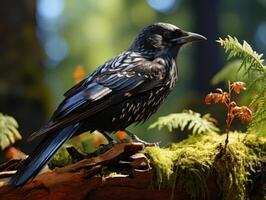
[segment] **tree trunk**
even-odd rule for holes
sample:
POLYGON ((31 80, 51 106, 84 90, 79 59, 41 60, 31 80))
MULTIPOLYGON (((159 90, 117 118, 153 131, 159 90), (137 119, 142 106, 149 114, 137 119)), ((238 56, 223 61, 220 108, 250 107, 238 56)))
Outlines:
MULTIPOLYGON (((43 122, 47 103, 50 97, 47 94, 46 86, 44 84, 42 64, 43 58, 43 53, 36 34, 36 27, 37 27, 35 18, 36 14, 36 1, 32 0, 21 1, 11 0, 0 0, 0 36, 1 40, 0 51, 0 112, 14 116, 20 125, 20 130, 23 134, 25 138, 32 132, 38 129, 43 122)), ((19 144, 26 152, 30 150, 29 145, 25 144, 19 144)))

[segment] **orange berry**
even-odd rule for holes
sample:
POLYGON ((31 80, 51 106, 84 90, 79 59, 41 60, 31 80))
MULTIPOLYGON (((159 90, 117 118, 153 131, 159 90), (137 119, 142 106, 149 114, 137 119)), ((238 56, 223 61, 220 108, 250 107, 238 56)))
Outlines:
POLYGON ((128 134, 124 131, 117 131, 116 134, 117 139, 122 140, 126 138, 128 134))

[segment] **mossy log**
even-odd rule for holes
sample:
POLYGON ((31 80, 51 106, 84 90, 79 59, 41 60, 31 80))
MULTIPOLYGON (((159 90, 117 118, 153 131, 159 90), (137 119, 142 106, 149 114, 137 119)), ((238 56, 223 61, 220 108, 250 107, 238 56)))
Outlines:
MULTIPOLYGON (((121 143, 115 145, 104 153, 100 155, 87 158, 68 166, 47 171, 40 174, 33 180, 21 187, 13 189, 6 186, 0 187, 0 199, 23 199, 27 200, 36 199, 88 199, 93 200, 110 199, 130 199, 134 200, 167 199, 185 200, 194 199, 243 199, 247 197, 251 199, 259 199, 264 196, 263 191, 263 187, 265 190, 265 179, 258 179, 259 175, 263 177, 263 170, 265 175, 265 165, 257 164, 263 162, 262 158, 258 158, 259 162, 255 165, 251 162, 247 164, 254 166, 253 172, 256 176, 248 177, 248 179, 238 179, 237 173, 243 173, 240 165, 236 164, 231 164, 239 162, 238 157, 239 151, 234 149, 233 142, 227 151, 221 151, 216 145, 216 149, 209 153, 213 156, 213 163, 208 159, 204 152, 200 152, 196 157, 190 157, 189 152, 182 153, 182 151, 190 151, 189 148, 194 148, 199 151, 201 147, 196 148, 192 143, 198 145, 194 137, 186 141, 174 147, 171 144, 168 148, 148 147, 143 152, 143 145, 140 143, 121 143), (252 186, 247 187, 236 185, 234 179, 245 181, 250 181, 252 178, 252 186), (259 188, 260 194, 255 194, 253 188, 259 188), (194 159, 198 156, 206 156, 201 159, 194 159), (181 157, 185 155, 186 159, 181 162, 181 157), (226 183, 225 178, 233 180, 226 183), (224 172, 218 170, 224 167, 224 172), (248 191, 241 191, 244 187, 248 191), (234 190, 235 195, 233 195, 231 190, 234 190), (232 196, 225 195, 226 192, 232 196), (175 159, 177 155, 179 160, 175 159), (156 161, 159 157, 160 161, 156 161), (193 163, 189 162, 193 159, 193 163), (229 188, 226 184, 230 184, 229 188)), ((0 173, 0 184, 8 183, 8 176, 13 173, 8 165, 4 166, 9 169, 9 174, 5 171, 0 173)), ((265 156, 265 144, 257 141, 255 145, 251 147, 256 151, 260 151, 261 155, 265 156)), ((208 150, 208 140, 210 141, 212 136, 197 137, 205 143, 204 148, 208 150)), ((245 149, 242 149, 243 157, 249 157, 245 153, 245 149)), ((216 138, 217 145, 220 141, 216 138)), ((249 152, 252 157, 255 155, 249 152)), ((14 162, 10 164, 14 167, 14 162)), ((238 136, 238 140, 242 139, 238 136)))
MULTIPOLYGON (((135 152, 144 148, 141 143, 122 143, 116 145, 102 155, 89 159, 85 159, 64 168, 56 168, 53 170, 46 170, 36 177, 34 180, 19 188, 12 189, 7 186, 0 188, 0 195, 1 199, 9 200, 18 199, 22 200, 49 199, 88 199, 92 200, 109 199, 130 199, 139 200, 160 199, 171 199, 171 195, 174 195, 174 199, 178 199, 182 200, 189 199, 189 195, 180 187, 176 189, 173 194, 172 188, 164 188, 154 187, 155 172, 151 167, 147 158, 144 154, 135 152), (101 168, 106 165, 116 173, 110 173, 105 175, 101 168)), ((0 176, 9 175, 14 171, 3 173, 0 176)), ((10 162, 10 164, 14 166, 14 162, 10 162)), ((8 182, 8 178, 3 181, 8 182)), ((210 187, 212 182, 210 178, 210 187)))

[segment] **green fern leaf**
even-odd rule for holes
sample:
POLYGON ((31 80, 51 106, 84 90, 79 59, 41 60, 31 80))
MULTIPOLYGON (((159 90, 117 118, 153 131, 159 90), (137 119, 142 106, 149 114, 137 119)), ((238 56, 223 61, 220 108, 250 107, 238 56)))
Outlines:
POLYGON ((14 143, 16 142, 14 141, 21 139, 21 135, 19 133, 17 129, 18 128, 18 124, 16 120, 12 117, 11 116, 3 115, 1 112, 0 114, 0 148, 3 150, 7 147, 14 143))
POLYGON ((232 58, 233 57, 239 57, 243 59, 243 62, 241 67, 249 68, 250 67, 249 64, 252 63, 254 64, 252 65, 257 67, 256 68, 262 71, 266 70, 265 69, 265 66, 263 65, 264 59, 262 59, 263 54, 259 54, 251 48, 251 47, 245 40, 242 45, 239 42, 236 37, 234 37, 228 36, 228 37, 224 39, 224 40, 220 38, 217 41, 225 50, 226 53, 229 53, 228 58, 228 60, 232 58))
POLYGON ((241 58, 241 64, 235 63, 235 67, 228 67, 222 70, 213 78, 212 82, 217 83, 222 80, 226 80, 231 79, 232 75, 228 76, 230 73, 236 75, 235 69, 237 68, 240 75, 246 78, 245 82, 247 82, 248 86, 248 90, 245 94, 246 98, 252 100, 250 105, 256 108, 253 118, 253 120, 249 128, 249 132, 257 132, 261 135, 266 135, 266 102, 266 67, 264 64, 263 54, 259 54, 253 50, 251 46, 245 41, 241 45, 235 37, 228 36, 228 37, 224 39, 220 39, 216 41, 223 47, 228 54, 228 59, 235 57, 241 58))
POLYGON ((176 113, 170 114, 166 116, 158 118, 158 120, 154 123, 149 126, 149 130, 151 128, 158 128, 159 130, 163 128, 163 127, 167 127, 170 132, 174 129, 178 128, 182 131, 184 131, 186 127, 187 129, 192 131, 192 134, 214 133, 220 132, 219 131, 219 130, 210 120, 209 122, 210 116, 211 115, 205 115, 201 118, 201 114, 194 112, 190 110, 186 111, 186 110, 181 113, 176 113))

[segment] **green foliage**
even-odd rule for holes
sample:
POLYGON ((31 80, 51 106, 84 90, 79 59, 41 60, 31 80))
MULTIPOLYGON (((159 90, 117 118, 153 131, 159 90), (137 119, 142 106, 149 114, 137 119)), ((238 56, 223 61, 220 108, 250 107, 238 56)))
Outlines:
POLYGON ((247 79, 244 74, 245 73, 243 69, 237 69, 239 68, 235 66, 240 66, 242 62, 242 61, 238 59, 230 62, 229 62, 212 78, 211 83, 213 84, 217 84, 228 80, 233 81, 241 81, 246 82, 247 79))
POLYGON ((264 60, 262 58, 263 54, 259 54, 251 48, 251 47, 245 40, 242 45, 239 42, 235 37, 228 36, 228 37, 224 39, 224 40, 220 38, 217 42, 225 49, 225 52, 229 54, 227 59, 230 59, 234 57, 238 57, 242 59, 242 63, 239 68, 244 68, 246 72, 244 73, 247 75, 251 75, 258 72, 259 71, 263 73, 265 72, 265 67, 263 64, 264 60))
POLYGON ((192 131, 192 134, 212 133, 216 133, 220 131, 219 130, 214 124, 214 123, 209 120, 211 115, 207 114, 201 117, 201 113, 194 112, 191 110, 186 110, 181 113, 176 113, 170 114, 166 116, 158 118, 158 119, 155 123, 151 124, 149 128, 158 128, 159 130, 164 127, 167 127, 169 131, 172 131, 173 129, 180 128, 183 132, 186 127, 187 127, 187 129, 192 131))
POLYGON ((52 168, 57 167, 61 167, 66 166, 75 162, 69 154, 67 150, 68 147, 73 147, 80 153, 85 155, 90 153, 94 152, 97 148, 93 142, 94 137, 97 137, 100 133, 96 131, 92 133, 84 133, 80 135, 77 137, 73 138, 70 140, 59 149, 53 157, 49 164, 50 167, 52 168))
POLYGON ((4 114, 0 113, 0 148, 3 150, 7 147, 14 143, 15 143, 16 140, 21 139, 21 135, 19 133, 17 129, 18 128, 18 124, 16 120, 12 117, 7 115, 2 115, 4 114))
POLYGON ((208 199, 209 197, 208 184, 210 184, 210 176, 218 176, 217 180, 213 179, 212 180, 216 181, 221 193, 221 199, 228 200, 241 200, 247 199, 248 193, 247 184, 250 183, 250 175, 263 159, 263 156, 266 152, 266 143, 265 138, 261 137, 259 138, 252 134, 248 135, 242 133, 234 132, 231 136, 227 151, 223 154, 220 154, 220 148, 225 139, 225 135, 220 135, 213 133, 197 135, 193 135, 179 143, 175 143, 166 148, 150 147, 145 148, 144 152, 149 157, 152 164, 156 168, 158 184, 162 186, 182 187, 191 195, 192 199, 208 199))
POLYGON ((265 99, 266 89, 266 67, 263 63, 264 61, 262 58, 263 54, 259 54, 251 48, 251 46, 245 41, 241 45, 237 39, 229 36, 224 39, 220 39, 217 41, 225 50, 229 54, 228 59, 235 57, 241 58, 241 65, 239 62, 231 63, 232 66, 229 66, 222 70, 213 78, 212 82, 217 83, 224 80, 228 80, 228 78, 231 78, 235 73, 234 77, 237 77, 236 69, 245 80, 247 82, 247 86, 248 90, 245 94, 246 98, 250 99, 251 103, 250 105, 256 110, 253 117, 253 120, 249 128, 249 132, 256 132, 261 135, 266 135, 266 103, 265 99), (227 75, 231 74, 230 76, 227 75))
POLYGON ((72 159, 68 152, 67 153, 67 149, 66 149, 69 145, 66 144, 62 146, 59 151, 57 151, 55 155, 54 155, 52 159, 49 163, 49 167, 53 169, 53 168, 58 167, 62 167, 72 164, 72 159))

